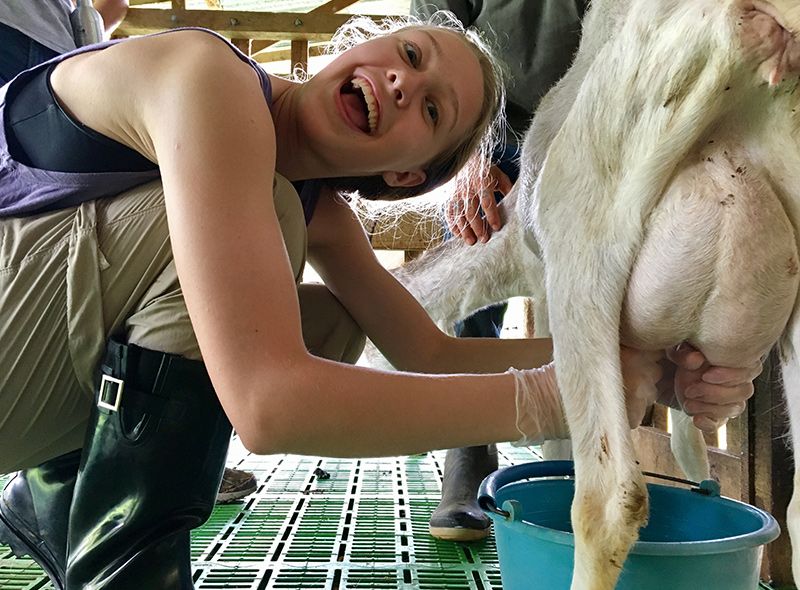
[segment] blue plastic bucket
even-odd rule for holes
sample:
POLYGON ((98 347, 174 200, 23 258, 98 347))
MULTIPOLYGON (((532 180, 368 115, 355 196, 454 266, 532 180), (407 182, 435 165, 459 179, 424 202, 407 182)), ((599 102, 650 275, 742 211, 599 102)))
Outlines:
MULTIPOLYGON (((650 505, 649 524, 643 529, 624 566, 617 590, 751 590, 757 589, 763 545, 775 539, 780 531, 777 522, 770 514, 749 505, 719 496, 719 485, 709 481, 692 490, 648 483, 650 505)), ((574 540, 570 520, 570 508, 574 493, 573 464, 567 461, 547 461, 514 466, 496 471, 484 480, 479 491, 479 503, 493 520, 504 590, 530 590, 537 588, 552 590, 568 590, 572 577, 574 540)))

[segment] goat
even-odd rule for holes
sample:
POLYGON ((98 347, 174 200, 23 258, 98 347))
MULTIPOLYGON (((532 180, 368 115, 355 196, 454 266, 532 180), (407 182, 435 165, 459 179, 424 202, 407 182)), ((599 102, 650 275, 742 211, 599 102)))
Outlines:
MULTIPOLYGON (((584 21, 582 42, 571 69, 542 101, 524 142, 521 177, 502 209, 507 225, 479 250, 451 241, 396 273, 437 320, 450 323, 485 305, 515 295, 531 295, 548 303, 537 308, 536 325, 550 324, 560 388, 572 438, 576 477, 572 516, 576 542, 572 590, 609 590, 614 587, 627 554, 647 516, 647 491, 636 463, 624 406, 619 361, 619 344, 655 351, 689 341, 714 365, 743 367, 751 365, 778 343, 792 429, 800 427, 800 316, 796 312, 799 277, 797 230, 800 218, 800 44, 791 32, 800 30, 800 3, 796 0, 595 0, 584 21), (448 272, 447 282, 458 290, 444 288, 440 280, 448 272)), ((692 459, 703 446, 698 432, 684 421, 682 435, 696 450, 677 457, 691 478, 704 477, 709 467, 692 459)), ((797 476, 787 526, 795 547, 800 543, 800 497, 797 476)), ((794 578, 800 581, 800 552, 794 551, 794 578)), ((800 435, 792 431, 795 456, 800 452, 800 435)))

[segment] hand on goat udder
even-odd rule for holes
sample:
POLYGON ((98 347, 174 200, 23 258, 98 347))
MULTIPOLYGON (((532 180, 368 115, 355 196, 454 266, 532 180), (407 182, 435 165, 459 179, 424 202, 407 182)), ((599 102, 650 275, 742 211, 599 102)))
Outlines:
POLYGON ((657 386, 658 392, 657 402, 681 410, 693 418, 694 426, 706 432, 714 432, 730 419, 738 416, 746 409, 747 400, 754 394, 753 380, 762 372, 762 363, 758 361, 749 367, 737 368, 711 366, 703 354, 686 342, 666 350, 666 358, 662 361, 663 375, 657 386))

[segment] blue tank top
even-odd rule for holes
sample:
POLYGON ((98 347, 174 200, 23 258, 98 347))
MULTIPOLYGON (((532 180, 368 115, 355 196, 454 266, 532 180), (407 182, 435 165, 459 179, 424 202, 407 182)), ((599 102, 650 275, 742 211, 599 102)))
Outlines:
MULTIPOLYGON (((72 56, 90 51, 100 50, 125 40, 113 40, 71 51, 21 73, 0 89, 0 148, 0 217, 29 215, 74 206, 86 201, 112 196, 160 177, 159 169, 134 172, 119 172, 75 173, 52 171, 31 167, 15 160, 10 154, 5 121, 6 98, 13 98, 16 88, 22 88, 27 81, 46 68, 72 56)), ((251 65, 258 75, 267 108, 271 107, 272 99, 270 78, 260 66, 215 32, 205 29, 198 29, 222 39, 241 60, 251 65)), ((298 186, 307 223, 309 222, 319 196, 319 187, 313 182, 298 186)), ((171 30, 155 34, 169 34, 171 30)))

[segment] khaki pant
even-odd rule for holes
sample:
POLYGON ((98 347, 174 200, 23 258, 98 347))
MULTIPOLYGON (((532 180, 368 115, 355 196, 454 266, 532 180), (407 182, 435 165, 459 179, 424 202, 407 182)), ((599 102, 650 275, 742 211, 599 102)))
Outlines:
MULTIPOLYGON (((174 268, 160 182, 152 182, 112 198, 84 203, 79 207, 31 217, 0 219, 0 473, 31 466, 82 446, 93 397, 93 376, 107 337, 115 333, 140 346, 197 359, 200 355, 174 268)), ((275 185, 275 204, 289 257, 298 285, 304 340, 314 355, 350 363, 357 361, 364 343, 364 335, 343 307, 323 285, 299 285, 306 257, 306 231, 301 204, 291 184, 279 177, 275 185)))

